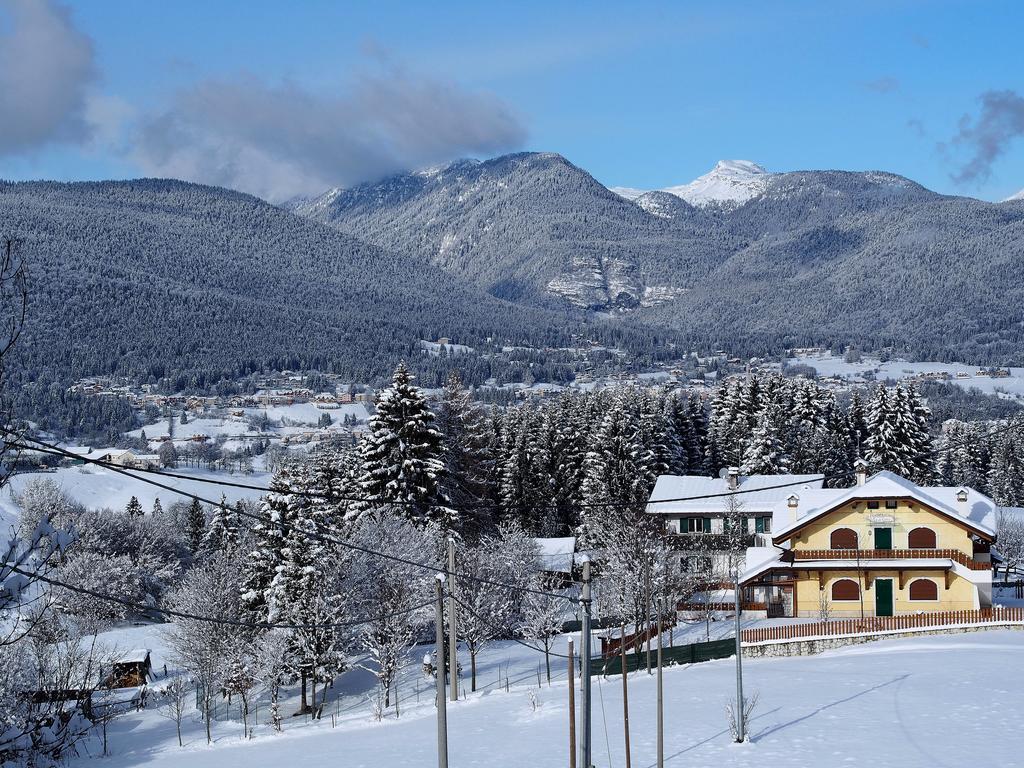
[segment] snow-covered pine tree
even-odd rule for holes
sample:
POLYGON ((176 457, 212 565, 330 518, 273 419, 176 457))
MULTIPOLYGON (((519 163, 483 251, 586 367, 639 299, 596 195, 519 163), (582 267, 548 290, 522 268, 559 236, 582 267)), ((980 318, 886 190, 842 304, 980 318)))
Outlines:
POLYGON ((995 437, 988 478, 992 498, 998 505, 1015 507, 1024 506, 1024 450, 1022 450, 1021 439, 1014 431, 1000 433, 995 437))
POLYGON ((191 552, 195 553, 199 553, 206 527, 206 514, 199 500, 193 498, 186 513, 185 520, 185 534, 186 542, 191 552))
POLYGON ((637 504, 646 503, 656 478, 656 460, 650 449, 644 442, 635 420, 631 418, 628 393, 617 393, 611 403, 597 430, 584 463, 585 476, 582 489, 583 500, 590 504, 613 501, 637 504))
POLYGON ((850 445, 850 462, 851 466, 857 459, 866 457, 869 433, 866 414, 860 391, 855 388, 851 394, 846 413, 846 418, 848 434, 848 441, 850 445))
POLYGON ((137 497, 132 495, 126 507, 126 514, 130 517, 138 518, 144 516, 144 511, 137 497))
POLYGON ((221 502, 214 510, 209 523, 198 550, 205 555, 217 552, 233 553, 236 549, 238 542, 238 532, 235 512, 228 505, 226 496, 222 494, 221 502))
MULTIPOLYGON (((679 391, 667 393, 663 401, 662 416, 668 437, 668 443, 671 449, 669 455, 664 458, 668 474, 683 475, 691 473, 690 457, 691 453, 690 447, 694 438, 688 401, 679 391)), ((699 473, 699 467, 694 467, 694 474, 699 473)))
POLYGON ((358 511, 362 513, 390 501, 397 502, 403 514, 420 523, 436 522, 446 528, 452 528, 457 521, 457 512, 449 507, 439 484, 445 471, 441 455, 441 436, 433 425, 434 417, 421 391, 413 385, 413 378, 403 362, 395 369, 390 387, 379 393, 376 404, 377 412, 370 420, 368 433, 362 448, 362 475, 360 485, 362 493, 376 501, 360 504, 358 511))
POLYGON ((251 621, 267 622, 269 617, 268 591, 282 561, 287 532, 293 524, 292 515, 293 506, 290 501, 292 486, 292 481, 290 469, 286 466, 280 468, 271 480, 269 492, 264 496, 260 506, 259 515, 262 519, 253 525, 249 535, 252 541, 252 549, 243 562, 239 588, 242 609, 251 621))
MULTIPOLYGON (((931 484, 935 477, 935 460, 929 426, 930 411, 925 403, 924 399, 917 390, 915 385, 911 382, 905 389, 905 396, 910 420, 912 424, 910 441, 912 453, 911 459, 914 469, 913 480, 920 484, 931 484)), ((982 445, 982 451, 987 450, 987 446, 982 445)))
POLYGON ((812 443, 814 447, 813 453, 816 457, 816 463, 813 471, 823 474, 826 478, 825 487, 839 488, 853 485, 853 452, 850 445, 849 428, 845 415, 838 406, 833 395, 829 392, 824 399, 824 408, 821 423, 817 429, 812 443))
POLYGON ((708 460, 708 452, 709 442, 708 435, 707 406, 703 398, 698 393, 694 393, 689 396, 688 407, 688 412, 691 429, 691 437, 686 446, 689 459, 688 465, 692 473, 710 475, 714 471, 708 460))
POLYGON ((155 519, 163 515, 163 511, 162 505, 159 497, 156 497, 152 509, 152 515, 155 519))
POLYGON ((733 378, 726 381, 719 389, 712 402, 708 439, 709 445, 707 453, 710 472, 715 473, 724 466, 738 466, 742 461, 743 452, 745 447, 744 440, 748 433, 748 416, 743 409, 744 384, 741 378, 733 378))
POLYGON ((289 524, 284 532, 280 558, 266 593, 268 616, 271 623, 289 623, 303 626, 292 631, 294 669, 301 679, 301 711, 318 712, 317 691, 318 682, 326 682, 338 668, 340 636, 331 625, 342 608, 328 578, 329 546, 320 538, 311 499, 296 492, 308 487, 310 468, 292 467, 291 482, 286 499, 286 514, 289 524), (306 681, 312 682, 312 704, 307 701, 306 681))
POLYGON ((492 472, 493 454, 492 438, 486 413, 482 407, 474 403, 468 390, 464 388, 458 373, 452 370, 447 379, 436 412, 435 426, 442 437, 442 458, 444 469, 440 485, 442 493, 454 508, 466 511, 460 513, 460 528, 464 536, 475 537, 493 525, 494 510, 489 503, 491 496, 488 491, 487 482, 492 472))
POLYGON ((788 458, 785 451, 785 447, 780 437, 785 419, 775 406, 769 406, 763 410, 745 448, 741 470, 742 474, 782 474, 788 472, 788 458))
POLYGON ((906 465, 906 453, 905 436, 899 432, 897 421, 893 413, 890 394, 885 385, 879 384, 873 394, 867 408, 867 418, 868 436, 865 455, 866 460, 873 471, 888 470, 908 477, 912 468, 906 465))

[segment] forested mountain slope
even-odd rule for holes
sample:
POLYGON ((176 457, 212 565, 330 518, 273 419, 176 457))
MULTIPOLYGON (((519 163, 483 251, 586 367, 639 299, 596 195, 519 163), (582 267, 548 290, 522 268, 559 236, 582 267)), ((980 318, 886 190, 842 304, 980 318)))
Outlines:
MULTIPOLYGON (((415 256, 380 249, 244 194, 175 181, 144 180, 94 183, 0 183, 0 232, 21 237, 30 275, 30 315, 17 357, 22 374, 63 380, 87 374, 118 373, 149 379, 189 373, 197 386, 261 368, 316 368, 348 373, 365 382, 388 372, 400 357, 413 355, 419 339, 446 336, 468 345, 486 337, 540 345, 566 343, 574 333, 585 333, 579 310, 537 311, 491 297, 415 256)), ((627 329, 590 327, 610 341, 627 329)))
POLYGON ((688 341, 752 353, 777 351, 784 346, 838 342, 895 347, 922 356, 987 363, 1024 361, 1021 307, 1024 289, 1016 277, 1024 266, 1024 202, 995 203, 938 195, 902 177, 880 172, 819 171, 766 174, 750 200, 696 207, 667 192, 649 192, 627 201, 558 155, 524 153, 482 162, 462 161, 442 169, 399 176, 296 204, 294 211, 381 246, 414 253, 494 294, 529 304, 550 306, 552 299, 598 311, 633 312, 644 321, 678 330, 688 341))

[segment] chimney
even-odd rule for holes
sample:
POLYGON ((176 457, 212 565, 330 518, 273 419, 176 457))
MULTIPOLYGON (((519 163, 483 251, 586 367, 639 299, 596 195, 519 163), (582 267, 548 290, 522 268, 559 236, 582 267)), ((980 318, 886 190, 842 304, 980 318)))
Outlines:
POLYGON ((795 494, 788 495, 787 502, 788 508, 793 512, 794 517, 799 504, 799 496, 795 494))
POLYGON ((867 462, 862 458, 858 458, 854 463, 856 482, 856 486, 862 486, 866 484, 868 466, 867 462))
POLYGON ((728 468, 727 473, 727 482, 729 490, 737 490, 739 483, 739 468, 733 466, 728 468))
POLYGON ((959 488, 956 494, 957 506, 957 511, 962 515, 966 517, 968 511, 967 507, 968 493, 965 488, 959 488))

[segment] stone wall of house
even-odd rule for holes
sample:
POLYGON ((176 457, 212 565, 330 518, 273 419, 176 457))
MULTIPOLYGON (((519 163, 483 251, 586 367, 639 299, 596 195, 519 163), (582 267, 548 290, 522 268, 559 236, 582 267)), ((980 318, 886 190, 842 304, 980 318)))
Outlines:
POLYGON ((807 639, 796 639, 789 641, 778 641, 756 645, 744 645, 742 651, 744 657, 776 657, 813 655, 835 648, 881 640, 914 636, 960 634, 980 631, 1003 630, 1009 629, 1024 630, 1024 624, 985 624, 958 627, 938 628, 918 630, 894 631, 883 634, 847 636, 807 639))

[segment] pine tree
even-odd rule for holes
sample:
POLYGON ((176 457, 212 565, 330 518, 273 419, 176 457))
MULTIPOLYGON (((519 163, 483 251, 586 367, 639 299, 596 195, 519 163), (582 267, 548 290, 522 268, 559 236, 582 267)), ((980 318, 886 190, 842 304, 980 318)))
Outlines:
POLYGON ((126 507, 126 514, 130 517, 144 517, 144 511, 137 497, 133 495, 130 499, 126 507))
POLYGON ((198 499, 193 499, 186 513, 185 526, 185 533, 186 541, 190 550, 194 553, 199 553, 206 527, 206 520, 205 513, 201 504, 198 499))
POLYGON ((991 465, 988 476, 990 492, 994 501, 1001 506, 1024 506, 1024 454, 1019 436, 1013 432, 999 434, 995 439, 995 444, 992 452, 991 465))
POLYGON ((435 521, 449 529, 457 520, 457 513, 447 505, 439 484, 443 476, 444 466, 441 457, 441 435, 433 426, 434 418, 421 391, 412 385, 413 377, 403 363, 394 372, 391 387, 382 391, 377 400, 377 412, 370 421, 368 434, 363 444, 361 490, 364 495, 381 501, 363 505, 358 511, 363 512, 391 501, 400 502, 403 514, 418 522, 435 521))
POLYGON ((468 391, 463 387, 457 371, 452 371, 446 381, 436 414, 435 425, 442 437, 444 471, 441 482, 441 492, 455 508, 462 510, 460 523, 463 534, 474 538, 492 525, 494 510, 490 508, 487 483, 493 461, 491 439, 486 414, 482 408, 473 402, 468 391))
POLYGON ((227 503, 226 496, 222 494, 221 502, 214 510, 208 527, 203 537, 199 550, 206 555, 216 552, 233 553, 238 545, 238 533, 236 516, 234 511, 230 509, 227 503))
POLYGON ((588 504, 613 501, 640 505, 646 502, 656 479, 656 459, 648 446, 644 443, 635 419, 631 418, 628 406, 629 394, 617 394, 603 419, 584 462, 585 479, 583 485, 583 498, 588 504))
POLYGON ((853 390, 847 410, 847 427, 851 453, 850 458, 851 465, 859 458, 864 458, 867 452, 869 432, 864 407, 859 390, 853 390))
POLYGON ((159 517, 163 514, 163 510, 161 502, 159 497, 156 497, 153 504, 152 513, 153 518, 159 517))
POLYGON ((788 471, 788 464, 784 446, 780 438, 782 415, 775 406, 769 406, 762 412, 745 449, 741 470, 743 474, 781 474, 788 471))
POLYGON ((282 560, 286 537, 292 523, 290 496, 292 488, 292 480, 288 467, 282 467, 272 478, 269 491, 263 498, 259 513, 262 520, 255 523, 249 532, 253 542, 252 550, 242 563, 242 573, 239 586, 242 608, 252 621, 264 622, 268 621, 268 590, 282 560))

